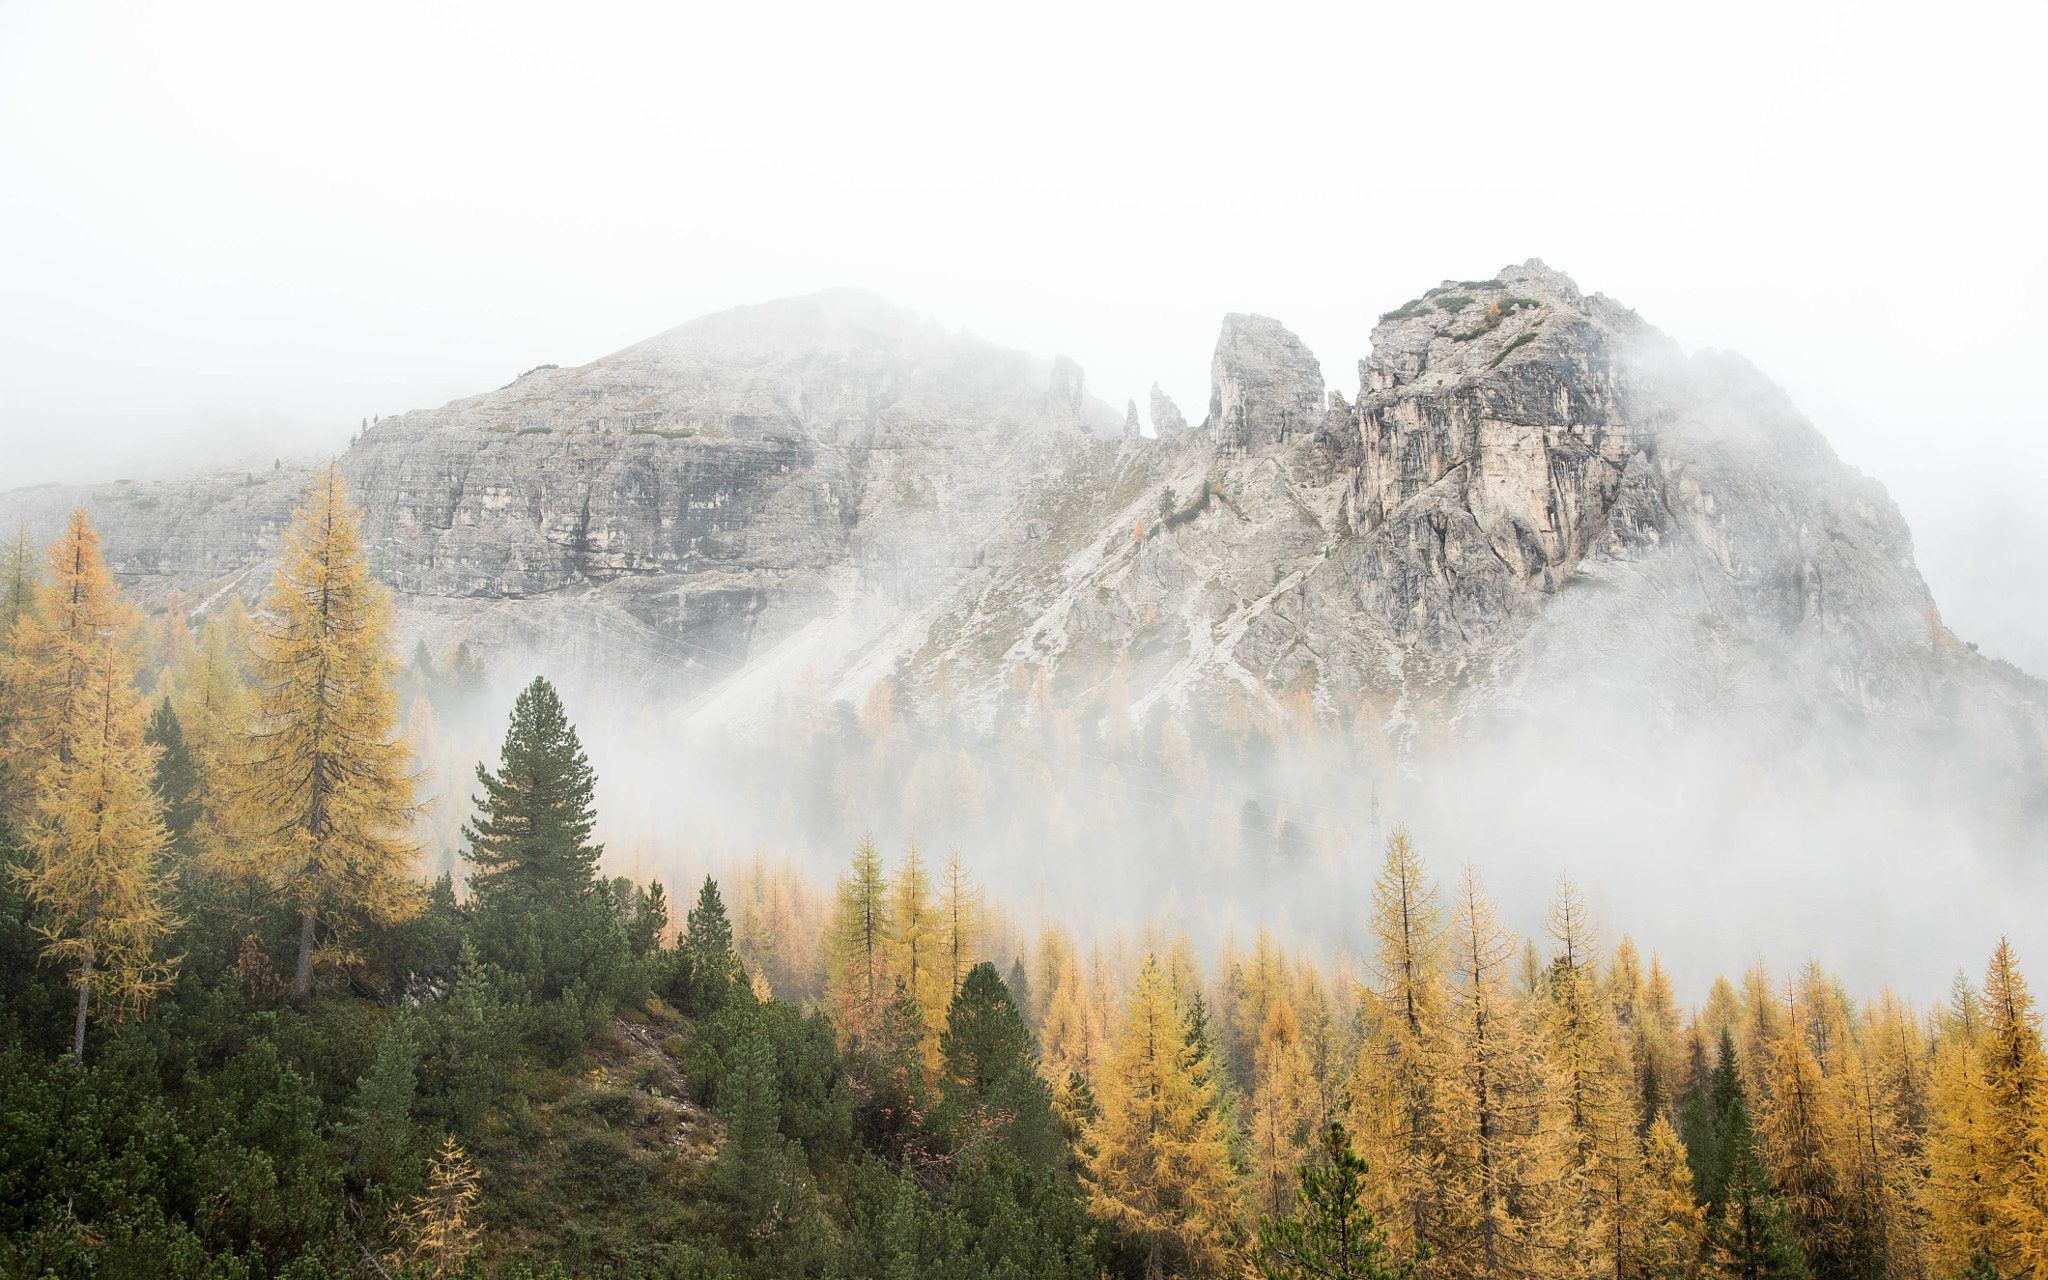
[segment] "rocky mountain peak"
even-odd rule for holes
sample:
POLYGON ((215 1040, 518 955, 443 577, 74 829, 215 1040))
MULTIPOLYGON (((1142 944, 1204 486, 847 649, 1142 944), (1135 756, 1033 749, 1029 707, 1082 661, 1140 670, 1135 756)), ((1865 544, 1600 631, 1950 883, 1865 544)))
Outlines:
POLYGON ((1268 317, 1233 313, 1225 317, 1212 360, 1209 422, 1221 447, 1242 450, 1282 441, 1299 432, 1313 430, 1323 417, 1324 385, 1320 364, 1301 340, 1278 321, 1268 317))

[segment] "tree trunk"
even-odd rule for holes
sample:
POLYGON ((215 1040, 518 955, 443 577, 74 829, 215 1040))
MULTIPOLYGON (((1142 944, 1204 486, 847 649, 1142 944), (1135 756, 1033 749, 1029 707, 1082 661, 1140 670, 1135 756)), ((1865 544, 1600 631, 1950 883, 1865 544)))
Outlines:
POLYGON ((90 993, 90 985, 93 971, 91 955, 88 949, 81 974, 74 1032, 73 1053, 75 1061, 82 1065, 85 1042, 90 993))
POLYGON ((291 999, 294 1004, 304 1004, 310 997, 312 955, 315 927, 315 912, 309 907, 302 913, 302 925, 297 955, 295 974, 291 990, 291 999))
POLYGON ((96 924, 98 894, 95 890, 90 900, 84 941, 85 945, 79 979, 79 995, 75 1021, 73 1051, 74 1061, 82 1065, 92 981, 94 971, 93 934, 96 924))

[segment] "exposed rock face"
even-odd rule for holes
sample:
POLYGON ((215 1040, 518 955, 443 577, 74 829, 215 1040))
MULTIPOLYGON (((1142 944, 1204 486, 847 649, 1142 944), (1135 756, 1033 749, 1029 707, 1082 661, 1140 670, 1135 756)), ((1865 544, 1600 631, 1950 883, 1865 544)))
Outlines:
MULTIPOLYGON (((546 653, 553 670, 578 666, 694 722, 743 725, 799 678, 855 702, 878 677, 977 730, 1000 731, 1021 677, 1091 724, 1119 693, 1133 719, 1239 715, 1372 728, 1397 752, 1520 717, 1556 724, 1617 707, 1644 732, 1708 719, 1743 724, 1744 742, 1797 750, 1817 725, 1847 726, 1841 740, 1900 766, 1989 770, 2023 810, 2042 804, 2040 685, 1972 654, 1944 629, 1913 563, 1910 535, 1881 487, 1845 466, 1771 383, 1737 357, 1683 354, 1632 312, 1532 260, 1486 281, 1449 283, 1382 317, 1354 399, 1326 393, 1317 359, 1276 320, 1229 315, 1215 350, 1209 420, 1193 432, 1156 384, 1149 397, 1157 444, 1122 448, 1115 412, 1089 397, 1073 360, 1042 361, 945 332, 863 294, 831 293, 711 316, 581 368, 539 370, 503 390, 378 423, 343 460, 409 637, 546 653)), ((148 599, 255 590, 302 477, 263 476, 16 493, 4 502, 48 534, 74 500, 92 510, 118 572, 148 599)))
POLYGON ((1320 365, 1299 339, 1275 320, 1263 316, 1234 314, 1226 315, 1212 361, 1209 424, 1215 428, 1218 444, 1227 449, 1245 450, 1284 441, 1296 433, 1315 428, 1323 414, 1324 387, 1320 365))
POLYGON ((1124 439, 1128 441, 1140 438, 1141 432, 1135 400, 1128 400, 1123 432, 1124 439))
POLYGON ((1163 439, 1183 433, 1189 428, 1184 416, 1171 398, 1164 394, 1158 383, 1154 382, 1151 387, 1149 401, 1149 413, 1155 436, 1163 439))

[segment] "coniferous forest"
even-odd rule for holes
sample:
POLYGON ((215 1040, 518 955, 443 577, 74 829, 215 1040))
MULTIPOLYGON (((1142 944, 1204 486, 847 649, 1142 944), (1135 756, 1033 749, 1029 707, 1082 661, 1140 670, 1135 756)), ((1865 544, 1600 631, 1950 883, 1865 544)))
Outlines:
POLYGON ((253 610, 230 595, 191 631, 178 611, 150 633, 114 583, 82 512, 48 548, 16 536, 0 565, 0 1275, 30 1277, 1102 1277, 2011 1277, 2048 1274, 2048 1058, 2018 956, 1987 938, 1987 967, 1930 1010, 1844 985, 1816 964, 1775 976, 1759 964, 1685 1009, 1649 943, 1600 937, 1578 886, 1558 883, 1540 936, 1514 937, 1475 873, 1441 868, 1396 829, 1366 902, 1372 950, 1334 969, 1260 934, 1211 956, 1148 927, 1142 947, 1109 949, 1048 920, 1027 940, 975 882, 970 857, 857 844, 830 896, 761 866, 674 903, 661 882, 606 878, 592 765, 565 701, 544 677, 519 692, 495 758, 476 763, 459 871, 429 875, 427 781, 402 727, 395 625, 337 470, 327 469, 286 531, 274 583, 253 610))

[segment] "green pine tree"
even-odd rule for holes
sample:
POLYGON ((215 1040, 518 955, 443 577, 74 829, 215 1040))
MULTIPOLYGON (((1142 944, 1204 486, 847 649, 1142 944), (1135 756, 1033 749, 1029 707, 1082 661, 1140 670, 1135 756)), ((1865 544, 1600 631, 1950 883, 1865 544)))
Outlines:
POLYGON ((1310 1161, 1299 1168, 1298 1214, 1276 1221, 1269 1216, 1261 1216, 1256 1265, 1267 1280, 1408 1280, 1428 1255, 1426 1245, 1412 1258, 1398 1259, 1387 1242, 1386 1230, 1366 1207, 1368 1163, 1354 1153, 1342 1124, 1333 1122, 1325 1133, 1321 1162, 1310 1161))
POLYGON ((1750 1114, 1731 1032, 1724 1028, 1707 1093, 1707 1117, 1696 1191, 1706 1208, 1707 1243, 1723 1257, 1722 1274, 1742 1280, 1802 1280, 1808 1274, 1786 1209, 1763 1162, 1750 1114))
POLYGON ((634 955, 644 957, 660 949, 662 936, 666 931, 670 920, 664 885, 657 880, 635 891, 629 935, 634 955))
POLYGON ((726 1139, 715 1161, 713 1179, 749 1220, 759 1221, 774 1207, 779 1192, 783 1165, 783 1140, 779 1132, 780 1106, 773 1046, 758 1021, 750 1021, 730 1059, 726 1076, 719 1082, 717 1111, 726 1123, 726 1139))
POLYGON ((479 816, 462 830, 471 845, 469 860, 477 869, 468 883, 481 900, 510 890, 542 897, 581 896, 593 889, 602 846, 587 843, 596 821, 593 799, 595 777, 556 691, 546 679, 537 677, 518 697, 501 751, 501 766, 495 776, 479 762, 476 774, 485 794, 474 798, 479 816))
POLYGON ((725 1006, 742 974, 733 941, 733 931, 716 882, 707 874, 696 903, 688 913, 679 962, 679 996, 685 1012, 694 1017, 704 1016, 725 1006))
POLYGON ((163 806, 163 820, 175 850, 184 857, 192 856, 191 831, 202 810, 202 781, 198 767, 186 744, 181 725, 168 698, 164 698, 154 709, 145 731, 145 742, 160 748, 153 775, 154 788, 163 806))

